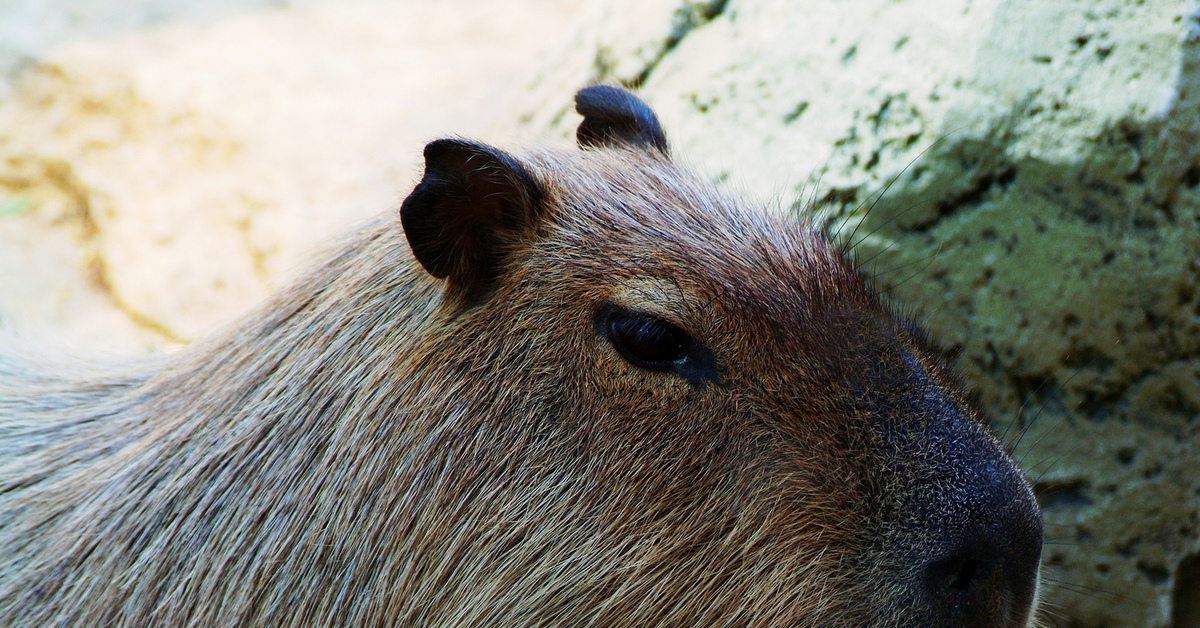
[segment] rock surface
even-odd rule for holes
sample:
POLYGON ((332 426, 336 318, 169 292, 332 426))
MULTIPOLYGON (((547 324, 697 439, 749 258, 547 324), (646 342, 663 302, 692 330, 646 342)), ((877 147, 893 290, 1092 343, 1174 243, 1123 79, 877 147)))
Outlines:
POLYGON ((597 25, 585 29, 536 82, 524 120, 528 132, 566 142, 574 121, 546 103, 575 84, 603 79, 638 86, 662 118, 676 153, 723 183, 828 226, 905 309, 915 310, 956 360, 1035 482, 1047 521, 1044 598, 1058 626, 1200 626, 1200 285, 1200 18, 1196 4, 1175 1, 961 0, 910 1, 874 0, 799 4, 782 0, 678 1, 608 4, 597 25))
POLYGON ((578 7, 578 2, 443 0, 305 2, 291 7, 264 1, 119 3, 113 2, 17 3, 0 6, 0 68, 9 72, 0 100, 0 316, 4 326, 89 349, 120 350, 175 347, 246 311, 304 266, 314 250, 356 221, 394 207, 419 175, 421 149, 426 141, 451 133, 489 138, 496 119, 515 119, 513 97, 546 50, 559 44, 578 7))

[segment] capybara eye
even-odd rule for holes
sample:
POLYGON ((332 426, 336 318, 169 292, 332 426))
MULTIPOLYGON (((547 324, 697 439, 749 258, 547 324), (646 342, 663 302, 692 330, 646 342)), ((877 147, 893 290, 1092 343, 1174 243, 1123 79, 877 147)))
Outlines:
POLYGON ((621 309, 615 306, 608 306, 601 312, 602 332, 626 360, 638 367, 651 370, 668 370, 686 358, 691 341, 687 333, 675 326, 649 314, 621 309))
POLYGON ((625 360, 642 369, 672 372, 696 386, 708 384, 721 384, 722 377, 713 352, 706 346, 678 327, 652 314, 630 310, 608 303, 600 308, 594 320, 597 333, 608 340, 625 360))

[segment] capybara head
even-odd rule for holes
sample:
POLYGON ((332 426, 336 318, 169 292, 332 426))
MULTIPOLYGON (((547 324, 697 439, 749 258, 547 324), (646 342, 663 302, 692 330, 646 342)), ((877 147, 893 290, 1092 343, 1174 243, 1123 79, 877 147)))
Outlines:
POLYGON ((623 89, 596 85, 577 94, 579 151, 514 154, 456 138, 428 144, 423 177, 394 217, 366 230, 317 272, 228 336, 194 348, 154 375, 106 384, 119 389, 90 411, 70 411, 69 439, 114 416, 101 445, 76 447, 56 470, 0 475, 0 555, 1 610, 17 617, 101 623, 466 626, 726 626, 1018 628, 1033 621, 1041 542, 1040 515, 1028 484, 921 331, 888 308, 849 260, 810 226, 739 201, 673 164, 659 121, 644 103, 623 89), (91 493, 45 479, 67 477, 74 463, 91 493))
POLYGON ((418 262, 446 283, 446 307, 463 361, 451 368, 497 380, 485 390, 501 399, 497 413, 532 446, 521 463, 554 468, 553 483, 570 483, 574 534, 586 529, 597 562, 577 567, 603 578, 572 594, 599 617, 634 618, 651 625, 681 618, 714 625, 753 618, 765 624, 827 626, 1023 626, 1034 598, 1041 541, 1040 517, 1027 482, 985 427, 985 422, 917 328, 888 310, 852 265, 811 227, 747 206, 671 164, 663 131, 646 105, 624 90, 599 85, 578 93, 580 155, 516 158, 485 146, 452 139, 427 146, 425 178, 401 208, 405 229, 418 262))

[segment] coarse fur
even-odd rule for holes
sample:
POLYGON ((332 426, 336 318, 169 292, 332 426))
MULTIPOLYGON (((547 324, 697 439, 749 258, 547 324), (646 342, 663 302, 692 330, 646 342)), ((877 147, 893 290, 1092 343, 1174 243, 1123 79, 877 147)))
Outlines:
MULTIPOLYGON (((982 519, 1032 528, 1037 513, 1026 483, 987 431, 979 414, 918 332, 891 314, 851 265, 812 228, 738 201, 674 165, 660 148, 614 142, 573 152, 541 151, 506 158, 496 169, 519 168, 537 194, 513 193, 527 214, 479 253, 419 264, 394 213, 350 236, 323 263, 228 332, 180 351, 97 373, 0 353, 0 626, 762 626, 843 627, 959 626, 914 598, 942 540, 982 519), (597 313, 605 304, 658 317, 703 343, 720 367, 716 381, 700 382, 631 365, 598 330, 597 313), (1005 489, 1008 501, 978 497, 977 476, 1005 489), (481 263, 489 268, 456 288, 456 276, 481 263)), ((1023 626, 1028 609, 1002 606, 993 626, 1023 626)), ((459 189, 435 176, 430 149, 424 190, 459 189)))

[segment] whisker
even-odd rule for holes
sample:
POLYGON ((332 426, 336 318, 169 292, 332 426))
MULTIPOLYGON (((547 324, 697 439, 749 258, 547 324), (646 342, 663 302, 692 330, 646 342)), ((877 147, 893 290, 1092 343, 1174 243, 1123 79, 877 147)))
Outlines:
MULTIPOLYGON (((937 139, 924 149, 905 166, 900 172, 893 176, 880 192, 874 194, 875 198, 867 208, 844 243, 841 253, 846 255, 857 245, 854 240, 859 228, 864 224, 867 218, 895 183, 908 172, 911 167, 927 153, 940 143, 946 140, 959 129, 956 129, 937 139)), ((861 203, 856 211, 862 207, 861 203)))
POLYGON ((920 263, 935 258, 940 253, 941 247, 933 252, 933 253, 908 262, 906 262, 881 272, 873 272, 871 276, 877 278, 920 263))
MULTIPOLYGON (((1052 428, 1048 430, 1035 440, 1031 446, 1027 450, 1018 460, 1018 465, 1023 464, 1025 458, 1032 452, 1036 450, 1038 445, 1049 435, 1066 423, 1066 417, 1064 416, 1062 421, 1061 421, 1052 428)), ((1036 414, 1034 418, 1031 422, 1031 425, 1039 417, 1036 414)), ((1016 446, 1020 441, 1019 437, 1017 442, 1014 446, 1014 452, 1016 446)), ((1078 405, 1072 409, 1077 409, 1078 405)), ((1039 409, 1039 416, 1041 411, 1039 409)))
MULTIPOLYGON (((1063 383, 1058 386, 1053 394, 1046 400, 1030 422, 1022 431, 1021 435, 1018 436, 1017 442, 1013 444, 1009 451, 1014 452, 1025 432, 1030 428, 1040 415, 1050 400, 1056 398, 1061 391, 1080 373, 1082 372, 1082 368, 1076 368, 1071 374, 1063 383)), ((1057 429, 1065 422, 1065 420, 1057 425, 1052 429, 1043 434, 1029 449, 1018 461, 1018 464, 1022 463, 1027 455, 1036 449, 1037 446, 1044 438, 1057 429)), ((1108 352, 1111 352, 1120 341, 1119 339, 1108 347, 1108 352)), ((1082 399, 1080 402, 1076 403, 1072 410, 1077 410, 1082 403, 1082 399)), ((1070 359, 1071 355, 1069 354, 1064 358, 1064 362, 1070 359)), ((1071 450, 1078 449, 1078 445, 1071 450)), ((1086 443, 1090 438, 1082 442, 1086 443)), ((1056 459, 1055 464, 1058 463, 1056 459)), ((1072 453, 1070 451, 1066 453, 1072 453)))
POLYGON ((1041 580, 1055 587, 1090 597, 1097 599, 1111 599, 1115 598, 1127 602, 1131 601, 1131 599, 1120 594, 1102 588, 1066 581, 1045 576, 1041 580))
POLYGON ((901 286, 925 272, 941 252, 941 245, 933 253, 928 256, 889 270, 888 273, 893 272, 907 266, 920 262, 924 260, 928 260, 926 264, 916 271, 911 274, 901 281, 891 285, 889 289, 893 290, 901 286))
POLYGON ((1048 537, 1044 537, 1048 540, 1058 540, 1072 538, 1077 538, 1080 536, 1077 534, 1072 534, 1068 535, 1061 535, 1048 537))
POLYGON ((1063 627, 1059 620, 1066 620, 1050 603, 1043 601, 1039 607, 1036 619, 1043 628, 1046 624, 1041 624, 1042 621, 1047 620, 1057 628, 1063 627))
MULTIPOLYGON (((1043 402, 1038 411, 1023 428, 1018 435, 1016 441, 1007 449, 1014 453, 1028 431, 1036 422, 1048 405, 1051 400, 1055 399, 1062 390, 1080 373, 1076 369, 1067 379, 1057 386, 1053 393, 1043 402)), ((1060 427, 1062 423, 1054 427, 1051 431, 1060 427)), ((1024 456, 1018 460, 1018 464, 1023 460, 1024 456)), ((1040 438, 1045 438, 1045 434, 1040 438)))
POLYGON ((1023 414, 1023 413, 1029 402, 1032 398, 1036 397, 1049 381, 1048 379, 1043 379, 1036 388, 1032 396, 1027 396, 1016 413, 1013 418, 1006 427, 1000 438, 1001 442, 1006 442, 1007 436, 1011 428, 1023 414))
MULTIPOLYGON (((1036 477, 1031 483, 1035 485, 1049 472, 1054 469, 1057 464, 1065 457, 1073 453, 1086 444, 1090 443, 1095 434, 1095 433, 1078 443, 1070 449, 1056 457, 1051 461, 1049 466, 1036 477)), ((1029 468, 1029 473, 1031 473, 1047 461, 1049 457, 1043 459, 1029 468)))
MULTIPOLYGON (((910 205, 887 221, 866 234, 851 247, 851 251, 855 250, 861 244, 876 233, 890 222, 901 217, 909 211, 924 204, 927 199, 922 200, 910 205)), ((916 232, 909 230, 870 257, 865 260, 854 262, 856 268, 861 268, 889 250, 916 232)))

